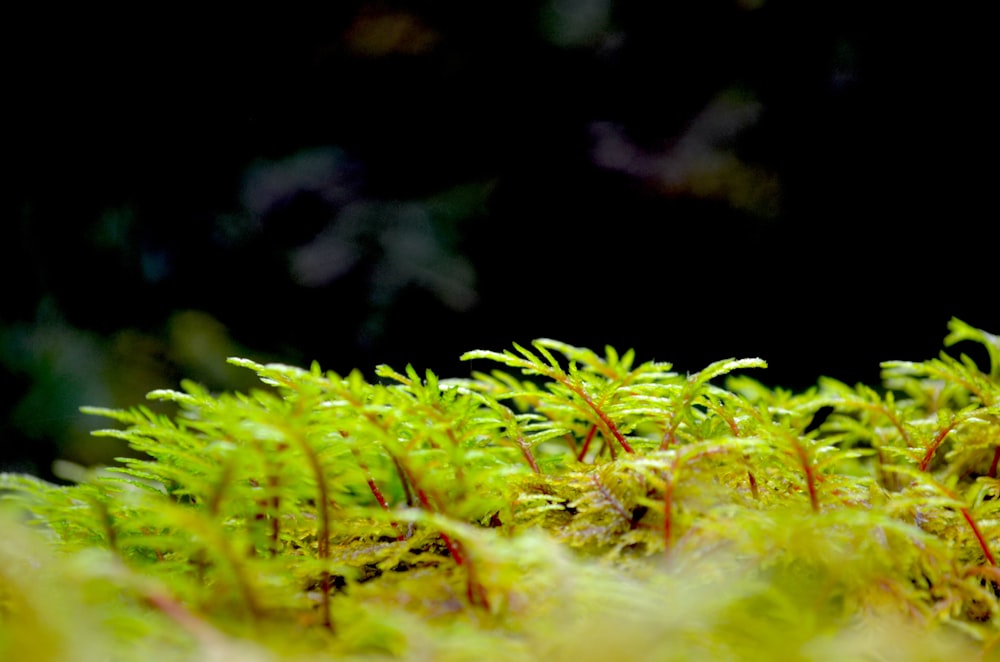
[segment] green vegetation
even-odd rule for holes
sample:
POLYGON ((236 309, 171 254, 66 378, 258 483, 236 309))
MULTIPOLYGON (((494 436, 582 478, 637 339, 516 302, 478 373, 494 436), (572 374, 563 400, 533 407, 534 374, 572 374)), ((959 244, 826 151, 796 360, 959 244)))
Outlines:
POLYGON ((607 347, 603 355, 548 339, 506 352, 473 351, 463 358, 498 369, 457 380, 380 366, 377 380, 233 358, 232 363, 256 372, 264 386, 246 393, 213 394, 193 382, 148 397, 177 404, 174 417, 141 406, 130 410, 85 409, 123 425, 97 434, 124 439, 136 454, 107 469, 62 468, 75 482, 62 487, 25 475, 0 475, 6 502, 0 546, 0 658, 41 660, 236 659, 573 660, 634 659, 679 660, 975 659, 1000 654, 1000 480, 1000 338, 952 319, 946 346, 967 340, 986 348, 987 368, 965 356, 884 363, 882 389, 824 379, 804 394, 767 388, 742 371, 767 367, 758 359, 720 361, 691 376, 607 347))

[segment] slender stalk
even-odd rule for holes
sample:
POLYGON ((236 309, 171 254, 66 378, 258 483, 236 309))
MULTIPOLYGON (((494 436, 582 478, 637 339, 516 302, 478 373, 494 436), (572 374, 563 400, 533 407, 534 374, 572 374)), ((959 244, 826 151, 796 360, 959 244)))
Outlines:
POLYGON ((665 450, 675 443, 676 439, 675 434, 678 426, 673 422, 674 418, 672 415, 671 420, 671 424, 669 425, 662 438, 660 446, 660 450, 665 450))
POLYGON ((927 448, 925 454, 920 463, 919 467, 921 471, 926 471, 930 465, 934 455, 949 433, 955 428, 957 421, 952 420, 949 424, 939 431, 927 448))
POLYGON ((501 407, 500 412, 507 424, 507 432, 513 434, 516 443, 529 466, 536 475, 542 473, 532 452, 530 444, 526 441, 521 433, 514 413, 509 408, 501 407))
POLYGON ((532 470, 536 474, 540 474, 542 473, 532 452, 529 444, 524 440, 523 436, 518 435, 516 440, 522 454, 532 470))
POLYGON ((633 454, 634 450, 630 445, 611 419, 589 396, 582 388, 565 379, 561 381, 582 399, 594 412, 615 438, 620 446, 626 453, 633 454))
POLYGON ((749 468, 747 471, 748 480, 753 498, 756 500, 760 499, 758 484, 754 474, 749 468))
POLYGON ((597 424, 592 424, 589 429, 583 444, 577 455, 577 461, 583 461, 589 449, 597 429, 597 424))
MULTIPOLYGON (((458 545, 444 532, 439 532, 439 536, 457 565, 461 566, 464 562, 464 558, 458 545)), ((423 489, 415 485, 415 490, 417 494, 419 501, 423 508, 429 512, 437 512, 431 503, 429 498, 423 489)))
MULTIPOLYGON (((466 591, 470 604, 481 606, 488 609, 489 605, 484 589, 476 579, 476 571, 473 563, 463 552, 460 542, 454 540, 446 533, 441 530, 438 534, 457 566, 465 566, 467 579, 466 591)), ((401 461, 399 466, 412 486, 422 507, 429 512, 439 512, 439 509, 435 508, 426 492, 417 482, 412 474, 401 461)))
MULTIPOLYGON (((365 462, 361 459, 360 454, 356 448, 351 447, 352 454, 355 458, 365 475, 367 484, 370 490, 382 509, 387 512, 390 510, 388 503, 379 487, 378 487, 365 462)), ((405 539, 405 534, 402 533, 397 522, 393 520, 390 523, 392 527, 397 533, 397 540, 401 541, 405 539)))
POLYGON ((808 454, 801 443, 796 443, 795 448, 804 472, 806 479, 811 508, 815 512, 819 511, 819 503, 816 482, 816 477, 814 468, 809 459, 808 454))
POLYGON ((816 472, 807 449, 799 438, 793 434, 785 432, 783 435, 791 444, 794 455, 797 459, 804 474, 806 479, 807 491, 809 495, 811 508, 813 512, 819 512, 820 508, 818 494, 816 472))
POLYGON ((981 532, 975 521, 967 508, 961 508, 960 512, 972 530, 987 561, 992 566, 996 566, 996 562, 987 542, 981 532))

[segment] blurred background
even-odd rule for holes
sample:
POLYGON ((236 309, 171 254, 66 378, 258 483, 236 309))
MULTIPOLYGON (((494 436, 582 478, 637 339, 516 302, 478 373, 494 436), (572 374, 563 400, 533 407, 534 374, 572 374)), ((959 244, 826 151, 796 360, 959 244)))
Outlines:
POLYGON ((217 389, 249 388, 250 376, 223 361, 232 355, 372 374, 379 362, 465 377, 460 353, 477 348, 500 350, 544 336, 598 349, 607 344, 693 372, 721 358, 762 356, 772 367, 755 375, 765 383, 802 390, 822 375, 875 384, 881 360, 935 357, 952 316, 997 333, 996 115, 987 95, 994 76, 987 23, 983 18, 873 8, 864 2, 546 0, 515 3, 342 1, 322 10, 221 16, 53 14, 10 17, 5 52, 5 131, 0 317, 0 467, 48 476, 57 456, 84 464, 105 462, 123 449, 87 434, 107 422, 78 414, 80 404, 125 407, 142 402, 145 392, 190 377, 217 389))

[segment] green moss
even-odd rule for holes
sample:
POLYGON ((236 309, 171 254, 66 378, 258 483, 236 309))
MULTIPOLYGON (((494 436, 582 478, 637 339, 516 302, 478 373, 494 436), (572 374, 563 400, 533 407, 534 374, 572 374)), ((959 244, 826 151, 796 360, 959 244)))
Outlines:
POLYGON ((767 367, 758 359, 720 361, 690 376, 609 348, 602 354, 547 339, 506 352, 473 351, 463 358, 505 368, 460 380, 379 367, 378 380, 237 359, 231 363, 255 371, 264 385, 250 392, 214 394, 191 382, 149 396, 176 403, 180 413, 170 418, 142 406, 126 411, 87 408, 122 425, 97 434, 123 439, 143 457, 121 458, 119 466, 80 471, 77 484, 59 487, 22 474, 0 476, 7 506, 0 555, 0 659, 192 659, 214 654, 255 659, 631 659, 947 659, 993 652, 1000 637, 1000 512, 1000 339, 953 319, 946 345, 969 340, 985 346, 991 365, 981 367, 965 356, 883 364, 885 383, 878 389, 824 379, 804 394, 769 389, 738 371, 767 367))

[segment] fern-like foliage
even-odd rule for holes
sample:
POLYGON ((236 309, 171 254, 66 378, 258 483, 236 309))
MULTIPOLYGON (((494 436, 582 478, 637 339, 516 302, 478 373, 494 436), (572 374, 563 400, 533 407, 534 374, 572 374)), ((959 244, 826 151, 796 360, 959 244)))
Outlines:
POLYGON ((175 404, 177 415, 165 416, 142 406, 127 410, 84 408, 119 425, 96 434, 122 439, 135 452, 112 467, 79 470, 77 483, 62 487, 19 474, 0 474, 8 536, 0 547, 0 659, 90 659, 112 657, 139 658, 202 655, 294 660, 320 654, 352 659, 586 659, 651 656, 657 659, 823 659, 873 656, 903 648, 912 660, 992 653, 1000 639, 1000 478, 1000 344, 997 337, 953 319, 945 345, 972 341, 985 347, 990 366, 946 354, 926 362, 887 361, 880 389, 824 378, 803 394, 765 387, 742 371, 767 367, 761 359, 725 359, 687 376, 660 362, 637 363, 634 352, 595 351, 544 338, 503 352, 472 350, 462 358, 495 367, 461 379, 441 379, 434 372, 377 367, 377 379, 232 358, 232 363, 257 373, 262 387, 247 393, 212 393, 192 382, 148 396, 175 404), (54 582, 73 585, 54 605, 40 596, 54 582))

